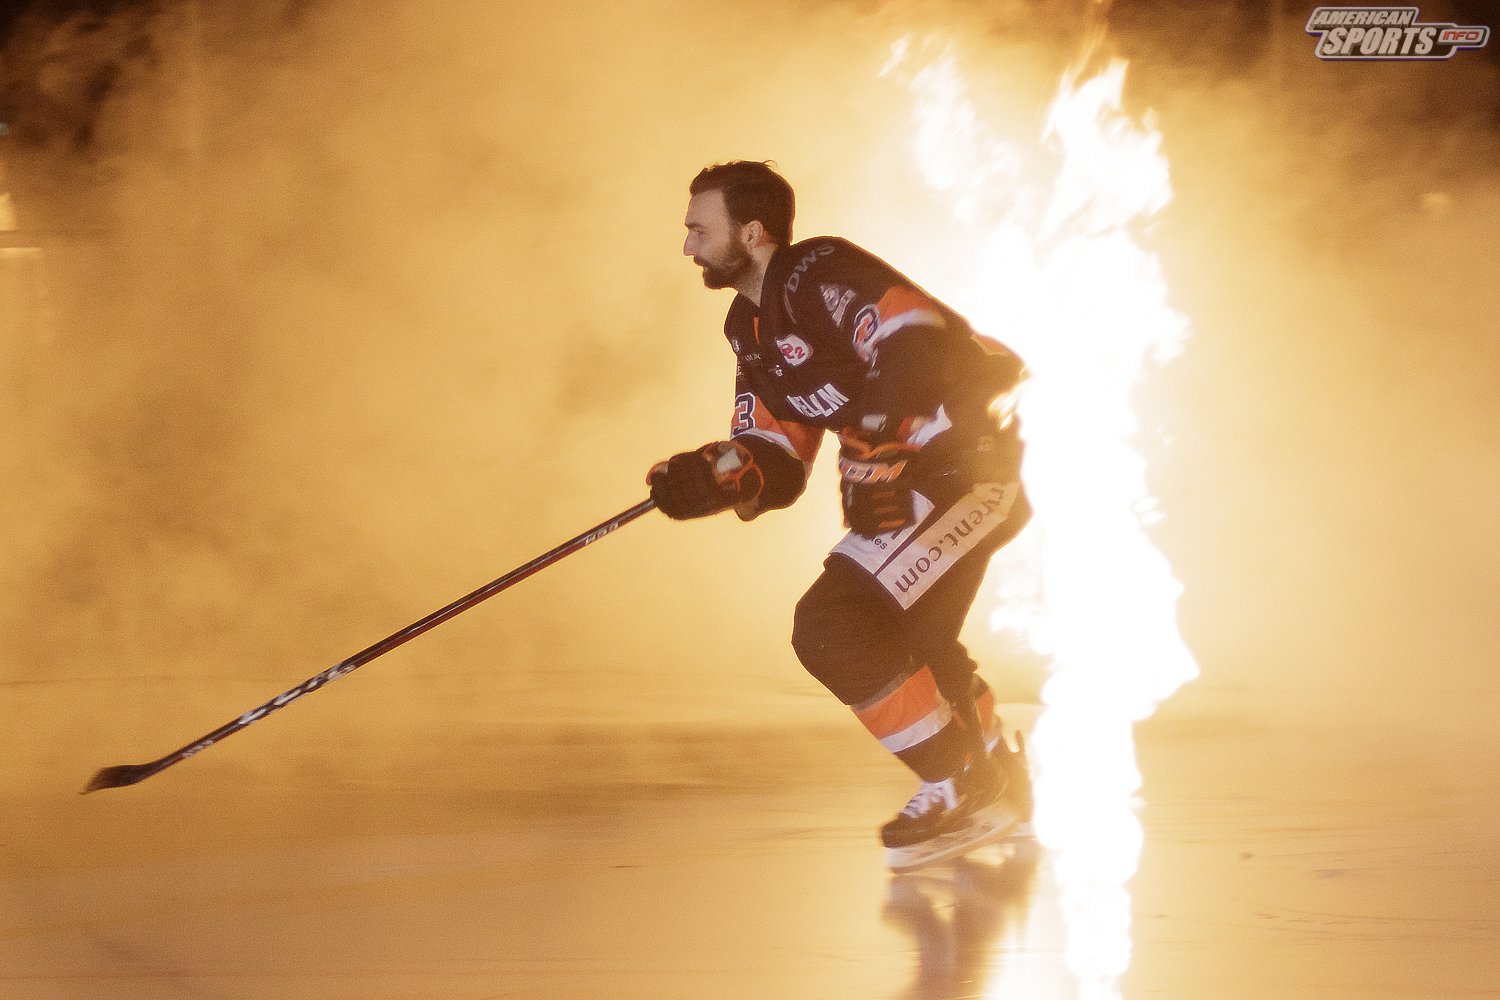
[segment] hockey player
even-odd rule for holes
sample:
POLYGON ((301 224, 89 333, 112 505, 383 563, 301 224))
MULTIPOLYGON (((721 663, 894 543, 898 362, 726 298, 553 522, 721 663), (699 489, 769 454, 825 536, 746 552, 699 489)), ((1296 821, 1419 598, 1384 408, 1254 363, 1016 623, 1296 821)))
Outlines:
POLYGON ((1017 427, 992 415, 991 405, 1025 375, 1021 360, 1000 344, 979 338, 962 318, 875 256, 844 240, 827 236, 792 243, 794 191, 765 163, 738 161, 706 168, 691 182, 683 252, 699 266, 708 289, 736 289, 723 329, 738 362, 730 436, 656 464, 648 474, 652 497, 668 517, 687 520, 732 509, 744 520, 791 504, 803 491, 824 431, 838 435, 843 516, 849 531, 827 556, 822 573, 797 604, 791 642, 803 665, 922 780, 916 795, 881 831, 891 868, 897 870, 964 853, 1029 819, 1029 786, 1022 775, 1004 773, 1010 757, 988 689, 958 637, 991 556, 1022 529, 1031 514, 1019 477, 1021 446, 1017 427))

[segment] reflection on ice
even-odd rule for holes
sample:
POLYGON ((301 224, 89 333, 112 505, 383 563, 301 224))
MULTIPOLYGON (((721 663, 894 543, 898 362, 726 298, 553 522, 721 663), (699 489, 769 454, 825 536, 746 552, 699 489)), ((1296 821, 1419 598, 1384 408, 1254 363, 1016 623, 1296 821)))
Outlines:
POLYGON ((1034 893, 1041 850, 1034 840, 999 845, 1000 860, 986 860, 989 850, 947 865, 893 876, 883 913, 885 922, 912 936, 917 947, 917 966, 911 986, 899 996, 904 1000, 947 1000, 951 998, 979 996, 988 984, 997 981, 1010 956, 1026 960, 1013 946, 1019 933, 1022 937, 1034 893))

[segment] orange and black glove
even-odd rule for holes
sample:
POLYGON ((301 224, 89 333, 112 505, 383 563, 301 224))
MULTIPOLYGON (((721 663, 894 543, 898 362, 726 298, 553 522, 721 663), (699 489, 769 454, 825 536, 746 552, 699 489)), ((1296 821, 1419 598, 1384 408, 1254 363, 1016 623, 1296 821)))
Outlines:
POLYGON ((914 501, 909 482, 908 464, 916 452, 916 448, 896 440, 887 440, 869 443, 846 438, 839 459, 844 519, 847 526, 858 535, 870 537, 907 527, 915 521, 914 501))
POLYGON ((842 486, 843 507, 845 522, 852 531, 868 538, 909 526, 915 521, 912 491, 896 482, 874 483, 858 483, 844 482, 842 486))
POLYGON ((681 453, 653 466, 647 477, 652 499, 660 510, 670 518, 682 520, 708 516, 730 508, 753 503, 764 487, 764 476, 749 449, 733 441, 721 441, 708 444, 694 451, 681 453))

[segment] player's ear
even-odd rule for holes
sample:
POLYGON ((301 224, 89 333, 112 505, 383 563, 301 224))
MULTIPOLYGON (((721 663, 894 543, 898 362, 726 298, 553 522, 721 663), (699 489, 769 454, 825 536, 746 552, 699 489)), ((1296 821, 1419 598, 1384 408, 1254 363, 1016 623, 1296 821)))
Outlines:
POLYGON ((761 245, 765 240, 765 229, 762 223, 757 220, 751 220, 742 230, 741 236, 748 248, 753 248, 761 245))

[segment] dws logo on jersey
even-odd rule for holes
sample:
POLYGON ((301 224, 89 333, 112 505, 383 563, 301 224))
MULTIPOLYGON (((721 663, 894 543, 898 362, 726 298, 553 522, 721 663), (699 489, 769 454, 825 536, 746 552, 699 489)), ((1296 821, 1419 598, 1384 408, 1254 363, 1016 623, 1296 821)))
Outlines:
POLYGON ((791 366, 799 366, 808 360, 812 352, 807 342, 795 334, 776 339, 776 344, 782 355, 791 366))
POLYGON ((793 315, 791 297, 797 290, 800 284, 800 279, 819 258, 829 256, 835 252, 834 244, 828 243, 820 245, 804 256, 795 266, 784 284, 783 301, 786 313, 789 317, 793 315))

